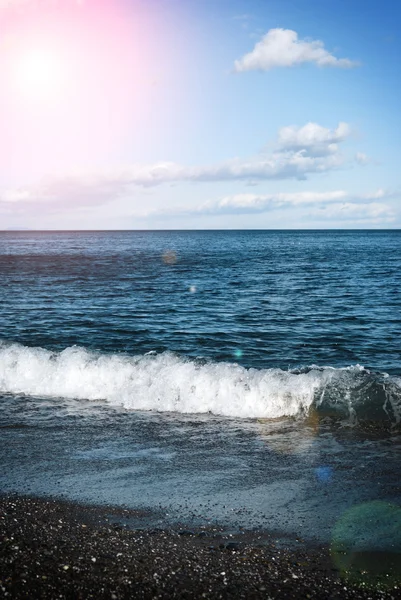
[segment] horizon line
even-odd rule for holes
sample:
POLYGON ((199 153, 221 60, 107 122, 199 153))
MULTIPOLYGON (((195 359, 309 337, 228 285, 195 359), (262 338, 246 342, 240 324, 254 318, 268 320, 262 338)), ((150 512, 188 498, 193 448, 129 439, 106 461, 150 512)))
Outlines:
POLYGON ((88 233, 127 232, 136 232, 140 233, 147 232, 234 232, 254 232, 258 231, 263 232, 364 232, 401 232, 401 227, 395 228, 230 228, 220 229, 216 228, 202 229, 193 228, 171 229, 42 229, 16 228, 0 229, 0 233, 7 233, 11 234, 16 233, 88 233))

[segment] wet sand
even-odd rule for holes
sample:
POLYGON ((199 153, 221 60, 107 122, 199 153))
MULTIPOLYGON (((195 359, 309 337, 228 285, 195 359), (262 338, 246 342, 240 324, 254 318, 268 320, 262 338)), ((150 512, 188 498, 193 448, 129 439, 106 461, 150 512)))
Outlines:
POLYGON ((361 568, 359 583, 350 583, 333 565, 328 547, 305 546, 298 539, 292 544, 277 543, 275 536, 255 531, 230 534, 213 527, 193 529, 131 529, 126 524, 135 519, 146 519, 146 514, 120 508, 87 506, 58 500, 5 496, 0 499, 0 523, 1 539, 0 562, 0 597, 15 598, 107 598, 113 600, 124 598, 265 598, 296 599, 401 598, 397 580, 383 569, 374 576, 361 568))

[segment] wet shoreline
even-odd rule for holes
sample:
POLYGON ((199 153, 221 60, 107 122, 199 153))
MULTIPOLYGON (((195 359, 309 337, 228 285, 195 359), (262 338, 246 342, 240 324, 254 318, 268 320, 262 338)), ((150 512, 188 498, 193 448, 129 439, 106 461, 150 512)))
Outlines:
POLYGON ((330 547, 306 544, 301 540, 286 544, 268 532, 255 530, 232 533, 210 526, 186 529, 185 525, 167 529, 146 527, 147 512, 104 506, 85 505, 62 500, 3 495, 0 499, 1 552, 0 557, 0 596, 12 598, 107 598, 114 600, 121 598, 322 598, 400 598, 401 571, 398 567, 377 569, 377 559, 371 572, 361 569, 358 581, 349 582, 345 573, 340 573, 330 555, 330 547), (131 528, 128 523, 141 522, 145 525, 140 528, 131 528))

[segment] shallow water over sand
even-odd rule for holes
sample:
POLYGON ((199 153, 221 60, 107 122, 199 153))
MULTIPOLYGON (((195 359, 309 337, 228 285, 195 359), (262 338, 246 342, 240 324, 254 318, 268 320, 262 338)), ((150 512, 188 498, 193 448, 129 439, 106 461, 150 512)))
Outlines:
POLYGON ((276 421, 227 419, 210 415, 183 415, 114 409, 104 403, 8 396, 2 398, 4 409, 0 423, 2 440, 0 461, 3 466, 0 484, 2 491, 55 496, 93 503, 102 503, 154 510, 150 523, 163 526, 180 522, 188 524, 218 524, 237 531, 239 527, 276 530, 286 536, 327 542, 331 540, 333 529, 349 509, 379 500, 396 505, 401 503, 401 487, 398 476, 401 436, 395 433, 377 436, 328 422, 315 416, 305 421, 282 419, 276 421))

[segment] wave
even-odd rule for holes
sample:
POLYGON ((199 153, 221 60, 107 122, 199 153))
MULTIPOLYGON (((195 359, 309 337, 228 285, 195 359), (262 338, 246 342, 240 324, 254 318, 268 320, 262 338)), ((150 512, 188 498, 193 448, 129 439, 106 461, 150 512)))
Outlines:
POLYGON ((277 369, 249 369, 233 363, 217 363, 184 358, 169 352, 160 354, 150 353, 140 356, 95 353, 76 346, 57 352, 0 341, 0 392, 7 393, 91 400, 103 400, 113 405, 136 410, 147 410, 186 413, 210 413, 230 417, 267 419, 307 415, 312 409, 325 416, 334 416, 355 423, 361 420, 384 421, 394 425, 399 424, 401 419, 401 380, 384 374, 373 373, 358 365, 341 368, 311 366, 303 369, 288 371, 277 369))

